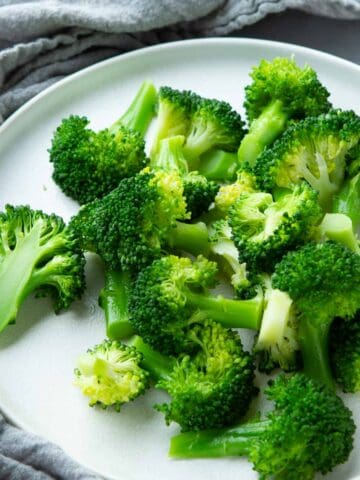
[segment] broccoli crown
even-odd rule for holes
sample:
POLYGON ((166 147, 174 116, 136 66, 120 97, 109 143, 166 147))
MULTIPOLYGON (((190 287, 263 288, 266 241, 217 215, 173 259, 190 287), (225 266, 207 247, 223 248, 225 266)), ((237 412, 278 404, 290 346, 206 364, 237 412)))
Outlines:
POLYGON ((105 409, 109 406, 113 406, 119 412, 122 405, 133 400, 137 397, 145 392, 149 385, 149 373, 141 368, 142 354, 137 351, 135 347, 125 345, 115 341, 106 340, 90 349, 78 359, 74 382, 89 399, 89 406, 98 405, 105 409))
POLYGON ((176 219, 186 219, 188 216, 186 212, 186 204, 183 194, 183 186, 180 176, 175 172, 168 173, 160 171, 151 173, 146 169, 133 177, 122 180, 117 188, 101 199, 96 200, 84 206, 71 221, 71 225, 81 240, 84 249, 98 253, 109 266, 114 269, 122 268, 139 270, 160 255, 166 236, 173 227, 176 219))
POLYGON ((296 118, 318 115, 326 111, 331 107, 328 101, 329 93, 325 87, 320 83, 314 70, 306 65, 303 70, 297 65, 293 59, 283 58, 276 58, 269 62, 263 59, 259 65, 252 70, 251 77, 254 82, 245 88, 245 93, 246 97, 244 105, 249 122, 257 118, 268 105, 276 100, 281 101, 283 110, 287 112, 289 116, 296 118))
POLYGON ((85 261, 77 240, 60 217, 53 214, 49 215, 39 210, 33 210, 28 206, 16 206, 6 205, 4 212, 0 213, 0 296, 1 300, 0 313, 0 330, 15 319, 19 306, 28 294, 35 291, 40 296, 49 295, 53 297, 55 312, 68 307, 72 301, 80 297, 85 288, 84 267, 85 261))
POLYGON ((192 157, 198 157, 208 151, 215 148, 220 148, 226 151, 236 151, 244 135, 244 123, 238 113, 226 102, 213 99, 208 99, 197 96, 192 97, 192 111, 190 129, 187 135, 185 146, 186 153, 192 157))
POLYGON ((238 249, 240 262, 246 262, 250 269, 271 270, 275 264, 287 251, 304 242, 311 237, 314 225, 320 221, 322 213, 317 201, 317 193, 304 182, 294 188, 294 190, 282 196, 278 201, 274 201, 271 194, 262 192, 243 193, 229 210, 229 223, 231 227, 234 242, 238 249))
POLYGON ((182 258, 171 255, 154 261, 151 265, 140 272, 134 287, 129 304, 130 320, 135 330, 148 344, 166 354, 180 353, 194 349, 194 343, 188 334, 195 308, 187 303, 187 295, 189 288, 204 289, 214 286, 217 269, 216 264, 200 256, 194 262, 187 258, 182 258))
POLYGON ((288 292, 302 313, 308 318, 315 322, 328 318, 353 316, 360 306, 360 256, 338 243, 332 241, 328 241, 322 244, 310 243, 288 254, 276 265, 272 281, 272 287, 288 292))
POLYGON ((115 188, 123 178, 131 177, 141 170, 146 165, 145 144, 141 134, 131 129, 119 125, 114 133, 107 129, 96 132, 88 128, 89 120, 85 117, 71 116, 63 120, 55 132, 50 150, 50 160, 54 165, 53 178, 65 194, 76 200, 81 204, 87 203, 97 198, 101 198, 115 188))
POLYGON ((256 191, 255 186, 255 178, 249 173, 245 171, 241 171, 238 175, 237 179, 234 183, 226 185, 221 186, 215 198, 215 208, 220 212, 222 216, 226 216, 228 213, 230 208, 236 201, 242 193, 251 193, 256 191))
POLYGON ((337 192, 343 181, 347 160, 347 156, 360 140, 360 118, 352 111, 333 110, 325 114, 315 117, 309 117, 289 127, 281 137, 275 142, 271 148, 265 149, 256 161, 253 170, 258 183, 258 187, 262 190, 269 191, 276 187, 294 188, 292 187, 305 179, 319 194, 319 202, 326 209, 333 194, 337 192))
POLYGON ((329 346, 332 371, 337 382, 344 392, 349 392, 354 393, 360 391, 360 333, 359 312, 354 319, 346 320, 339 318, 335 319, 331 327, 329 346))
POLYGON ((191 172, 183 177, 184 195, 186 201, 188 213, 191 213, 191 219, 197 218, 203 213, 207 211, 214 200, 219 189, 219 185, 214 181, 207 180, 204 176, 196 172, 191 172))
POLYGON ((158 410, 164 413, 167 424, 173 421, 179 423, 183 431, 211 428, 218 428, 230 424, 245 414, 252 398, 258 392, 254 385, 254 366, 251 355, 244 351, 238 334, 212 321, 205 319, 202 324, 195 325, 191 331, 191 335, 200 350, 192 357, 186 356, 180 359, 169 376, 159 381, 157 387, 165 389, 171 395, 171 402, 156 406, 158 410))
POLYGON ((289 377, 281 374, 265 391, 267 398, 275 402, 275 409, 267 414, 264 431, 253 441, 249 451, 249 459, 254 463, 254 469, 260 473, 264 479, 272 477, 293 480, 312 480, 316 472, 326 473, 330 471, 337 465, 346 461, 353 447, 353 438, 355 427, 350 410, 343 404, 342 400, 330 390, 301 374, 296 374, 289 377))

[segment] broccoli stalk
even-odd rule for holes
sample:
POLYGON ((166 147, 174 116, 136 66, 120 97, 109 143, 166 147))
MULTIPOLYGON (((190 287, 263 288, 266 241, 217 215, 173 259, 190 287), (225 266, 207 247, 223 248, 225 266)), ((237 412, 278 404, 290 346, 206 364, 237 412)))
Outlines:
POLYGON ((152 82, 148 81, 144 81, 133 100, 131 104, 126 111, 109 129, 110 133, 115 135, 121 127, 127 127, 139 132, 144 137, 149 125, 155 114, 155 107, 157 100, 157 92, 152 82))
POLYGON ((355 233, 353 229, 353 224, 351 220, 347 215, 339 213, 327 213, 324 217, 321 223, 318 227, 321 237, 329 239, 337 242, 342 244, 348 248, 356 253, 360 253, 359 242, 355 233))
POLYGON ((130 341, 129 345, 133 346, 142 356, 141 365, 145 370, 149 372, 153 380, 157 382, 163 379, 169 378, 173 369, 175 364, 175 360, 171 357, 166 356, 157 351, 153 349, 147 344, 143 340, 139 335, 134 335, 130 341))
POLYGON ((130 336, 134 333, 131 325, 129 321, 128 304, 132 283, 131 273, 127 271, 117 271, 106 269, 105 272, 105 286, 101 291, 99 297, 99 305, 104 309, 106 324, 106 333, 109 338, 113 340, 120 340, 130 336))
POLYGON ((248 164, 252 166, 259 155, 269 145, 284 131, 289 120, 302 118, 306 116, 314 116, 327 111, 330 105, 327 99, 329 94, 325 87, 321 85, 314 70, 307 66, 303 69, 297 66, 293 59, 281 58, 276 58, 270 62, 262 60, 258 66, 254 68, 251 76, 254 82, 245 88, 246 98, 244 105, 250 124, 250 128, 240 145, 238 152, 238 161, 240 165, 248 164))
POLYGON ((338 465, 346 461, 353 447, 353 438, 355 426, 350 410, 346 407, 341 399, 325 387, 300 374, 296 374, 290 377, 280 375, 265 391, 267 397, 275 403, 274 409, 266 414, 266 418, 226 429, 183 433, 172 438, 169 453, 171 457, 182 458, 211 458, 231 456, 245 456, 253 463, 253 467, 259 474, 261 478, 312 480, 317 472, 324 474, 331 471, 338 465))
POLYGON ((231 181, 235 180, 238 166, 237 161, 237 153, 225 151, 224 150, 214 149, 216 150, 211 150, 200 157, 199 166, 199 173, 205 176, 208 180, 223 181, 231 181))
POLYGON ((360 224, 360 172, 352 178, 346 180, 341 188, 335 196, 334 199, 332 210, 333 213, 340 213, 348 216, 352 221, 355 232, 360 224))
POLYGON ((72 234, 66 227, 62 219, 54 214, 49 215, 37 210, 33 210, 28 206, 16 206, 6 205, 5 212, 0 214, 0 331, 15 320, 20 306, 30 293, 36 292, 40 295, 48 294, 52 296, 55 302, 55 312, 67 307, 76 299, 80 297, 85 288, 84 271, 85 261, 76 238, 72 234))

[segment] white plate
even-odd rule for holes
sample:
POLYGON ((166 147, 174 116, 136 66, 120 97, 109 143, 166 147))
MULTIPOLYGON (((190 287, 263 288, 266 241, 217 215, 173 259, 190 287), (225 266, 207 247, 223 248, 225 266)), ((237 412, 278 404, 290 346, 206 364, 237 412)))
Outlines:
MULTIPOLYGON (((257 477, 247 462, 241 459, 182 461, 172 461, 167 458, 169 439, 177 430, 176 426, 166 428, 161 415, 152 409, 152 404, 162 396, 160 392, 151 393, 124 408, 120 414, 89 408, 86 399, 72 385, 72 373, 77 355, 104 337, 103 317, 97 303, 97 295, 103 279, 94 255, 88 263, 88 289, 82 302, 78 302, 67 312, 55 317, 49 301, 28 299, 19 314, 16 325, 7 328, 0 336, 0 408, 13 422, 58 444, 76 460, 104 476, 124 480, 214 480, 236 478, 251 480, 257 477)), ((244 86, 249 83, 248 71, 262 59, 294 54, 299 65, 308 62, 317 71, 321 81, 329 88, 334 105, 347 109, 352 108, 360 112, 360 68, 342 59, 301 47, 271 42, 242 39, 208 39, 173 43, 141 50, 97 64, 58 83, 25 105, 0 128, 0 209, 7 203, 19 204, 26 203, 49 212, 55 212, 67 219, 77 210, 77 205, 62 194, 52 180, 47 151, 53 131, 62 118, 74 113, 89 116, 95 129, 107 126, 121 114, 144 79, 152 79, 157 86, 168 85, 182 89, 192 89, 200 94, 229 101, 235 108, 241 110, 244 86)), ((347 480, 360 473, 360 457, 353 453, 349 462, 327 478, 347 480)), ((345 400, 353 409, 360 425, 359 397, 351 396, 345 400)))

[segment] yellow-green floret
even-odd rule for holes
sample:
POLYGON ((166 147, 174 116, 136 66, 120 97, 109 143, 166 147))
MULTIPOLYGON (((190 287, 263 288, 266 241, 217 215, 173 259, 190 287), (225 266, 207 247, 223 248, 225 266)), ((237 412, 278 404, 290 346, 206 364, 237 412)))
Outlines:
POLYGON ((104 408, 112 406, 119 412, 122 405, 133 400, 145 392, 149 385, 149 373, 139 366, 143 356, 134 347, 125 345, 115 341, 106 340, 95 346, 79 357, 75 371, 75 378, 74 382, 89 399, 89 406, 98 405, 104 408))

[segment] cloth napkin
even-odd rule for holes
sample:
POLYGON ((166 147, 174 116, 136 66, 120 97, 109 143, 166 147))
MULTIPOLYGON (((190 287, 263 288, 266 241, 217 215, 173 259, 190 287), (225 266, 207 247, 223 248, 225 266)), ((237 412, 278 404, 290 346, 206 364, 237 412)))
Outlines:
MULTIPOLYGON (((258 21, 270 13, 277 13, 291 7, 316 14, 345 19, 360 19, 360 0, 81 0, 0 0, 0 123, 25 102, 50 85, 67 75, 103 59, 134 49, 161 42, 203 36, 225 35, 258 21)), ((100 478, 84 469, 71 459, 58 447, 36 436, 11 426, 0 414, 0 480, 91 480, 100 478)))

